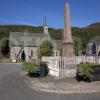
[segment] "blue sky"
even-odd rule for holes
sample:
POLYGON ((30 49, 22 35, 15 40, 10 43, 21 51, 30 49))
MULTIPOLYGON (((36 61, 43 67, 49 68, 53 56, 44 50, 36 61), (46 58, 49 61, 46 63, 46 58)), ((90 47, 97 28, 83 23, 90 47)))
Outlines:
MULTIPOLYGON (((64 10, 66 2, 66 0, 0 0, 0 24, 9 24, 32 25, 40 26, 43 25, 45 15, 47 18, 49 27, 59 28, 63 28, 64 26, 64 10)), ((70 1, 71 17, 71 26, 82 27, 84 27, 92 23, 96 22, 100 22, 100 0, 68 0, 70 1)))

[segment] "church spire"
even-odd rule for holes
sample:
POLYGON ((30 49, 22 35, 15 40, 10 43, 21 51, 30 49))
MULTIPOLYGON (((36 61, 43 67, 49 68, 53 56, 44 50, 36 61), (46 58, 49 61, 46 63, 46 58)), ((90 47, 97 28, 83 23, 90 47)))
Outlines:
POLYGON ((47 19, 45 15, 44 26, 48 26, 47 23, 47 19))
POLYGON ((47 19, 45 16, 44 23, 44 33, 45 35, 49 33, 48 30, 47 19))

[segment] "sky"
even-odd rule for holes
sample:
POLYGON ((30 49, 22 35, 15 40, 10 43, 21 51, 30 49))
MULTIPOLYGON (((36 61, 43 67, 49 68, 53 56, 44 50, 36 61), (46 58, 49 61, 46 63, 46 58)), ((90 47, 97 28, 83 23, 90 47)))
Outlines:
MULTIPOLYGON (((48 25, 49 27, 58 28, 63 28, 64 26, 64 13, 65 5, 67 0, 0 0, 0 25, 13 25, 25 25, 42 26, 44 23, 44 19, 46 15, 47 18, 48 25)), ((100 22, 100 0, 69 0, 70 4, 71 22, 71 26, 74 27, 85 27, 91 23, 100 22)))

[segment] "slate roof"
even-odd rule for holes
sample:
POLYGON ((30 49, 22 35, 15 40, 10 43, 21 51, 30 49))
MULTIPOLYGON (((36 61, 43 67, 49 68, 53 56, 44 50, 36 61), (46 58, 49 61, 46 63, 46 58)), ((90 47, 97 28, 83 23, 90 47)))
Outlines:
POLYGON ((58 50, 56 49, 61 49, 61 44, 62 44, 61 40, 55 39, 51 39, 51 41, 53 45, 53 49, 58 50))
POLYGON ((24 32, 26 33, 22 32, 11 32, 9 36, 9 41, 10 39, 9 44, 11 46, 24 46, 22 45, 29 46, 39 46, 43 40, 48 40, 49 38, 49 36, 42 33, 30 33, 24 32))
POLYGON ((27 36, 25 36, 25 34, 21 32, 12 32, 10 33, 9 38, 11 40, 9 42, 10 42, 10 46, 13 46, 14 45, 14 46, 23 46, 24 44, 25 43, 26 46, 36 46, 35 36, 32 36, 32 34, 26 34, 27 36), (25 37, 25 38, 24 38, 25 37), (24 42, 25 41, 25 42, 24 42))
POLYGON ((23 45, 28 46, 29 46, 33 47, 31 46, 35 47, 39 46, 42 42, 42 41, 47 40, 51 40, 51 41, 53 45, 53 49, 55 49, 56 50, 61 48, 61 40, 56 40, 58 39, 54 40, 56 39, 50 39, 49 35, 46 35, 42 33, 34 33, 20 32, 10 32, 9 39, 10 39, 9 44, 9 46, 25 46, 23 45))

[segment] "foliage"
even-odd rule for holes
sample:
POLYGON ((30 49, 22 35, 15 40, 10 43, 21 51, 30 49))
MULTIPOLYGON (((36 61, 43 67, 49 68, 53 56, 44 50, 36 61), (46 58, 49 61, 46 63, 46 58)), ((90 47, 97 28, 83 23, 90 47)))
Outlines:
POLYGON ((38 53, 39 57, 46 56, 51 56, 53 53, 53 46, 51 42, 47 40, 45 41, 43 41, 39 47, 38 49, 38 53))
POLYGON ((96 29, 100 29, 100 22, 96 22, 98 23, 94 23, 88 26, 88 28, 91 28, 94 29, 92 28, 96 29))
POLYGON ((81 64, 77 66, 77 80, 80 81, 82 80, 90 82, 94 81, 96 78, 97 76, 98 78, 98 73, 100 72, 99 68, 100 70, 100 64, 84 63, 81 63, 81 64))
POLYGON ((6 38, 2 38, 0 42, 1 49, 1 53, 2 55, 7 57, 8 54, 9 56, 9 40, 6 38))
POLYGON ((92 39, 96 37, 99 37, 100 35, 100 29, 96 29, 92 28, 94 29, 88 28, 72 28, 72 35, 80 38, 80 39, 82 43, 82 49, 85 49, 87 47, 87 43, 92 39))
POLYGON ((57 29, 49 28, 49 33, 51 38, 56 39, 61 39, 62 37, 63 29, 57 29))
MULTIPOLYGON (((87 45, 88 42, 92 40, 96 40, 93 38, 99 39, 96 37, 100 37, 100 23, 96 23, 89 25, 90 26, 84 28, 72 27, 72 34, 73 38, 76 37, 78 38, 78 40, 77 42, 75 38, 75 51, 77 55, 81 46, 82 46, 82 49, 86 49, 87 45), (81 44, 78 45, 78 42, 79 41, 81 41, 81 44)), ((12 32, 20 31, 22 32, 26 30, 29 32, 34 33, 39 33, 43 32, 43 26, 37 26, 39 27, 34 26, 22 25, 0 25, 0 40, 1 42, 2 38, 7 37, 5 38, 9 38, 9 32, 14 31, 12 32)), ((56 39, 62 39, 62 36, 64 32, 63 33, 63 29, 59 29, 49 28, 49 34, 51 38, 56 39)))
POLYGON ((37 68, 37 64, 34 62, 32 63, 24 63, 23 66, 23 71, 24 69, 27 73, 28 71, 28 74, 36 73, 37 68))
POLYGON ((85 78, 89 78, 93 75, 90 73, 91 67, 93 64, 87 63, 80 63, 82 64, 78 65, 77 70, 77 75, 82 77, 85 78))
POLYGON ((48 67, 47 62, 41 62, 43 61, 39 62, 33 61, 35 62, 33 62, 29 63, 31 62, 25 63, 23 64, 23 68, 22 69, 27 72, 28 72, 28 75, 33 76, 31 75, 35 75, 42 76, 40 75, 41 73, 41 68, 44 68, 45 70, 45 75, 47 75, 49 71, 48 67))
POLYGON ((74 36, 73 38, 74 42, 74 47, 75 53, 77 56, 82 49, 82 43, 79 37, 74 36))

